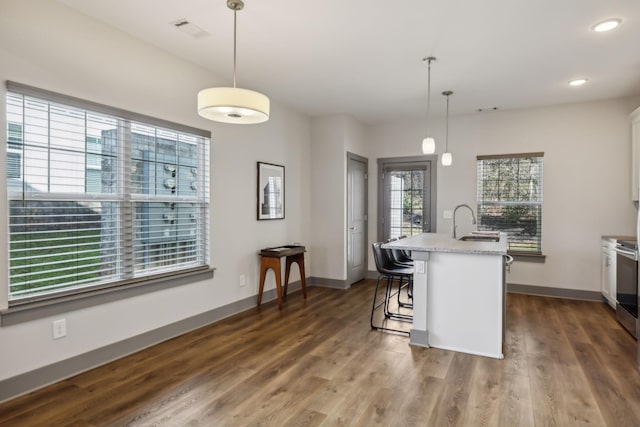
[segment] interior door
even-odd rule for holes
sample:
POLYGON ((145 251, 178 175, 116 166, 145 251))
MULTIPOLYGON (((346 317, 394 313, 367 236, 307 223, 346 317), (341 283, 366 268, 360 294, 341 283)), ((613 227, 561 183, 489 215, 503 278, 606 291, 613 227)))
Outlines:
POLYGON ((347 165, 347 283, 349 285, 365 278, 367 266, 367 177, 368 163, 366 159, 348 152, 347 165))

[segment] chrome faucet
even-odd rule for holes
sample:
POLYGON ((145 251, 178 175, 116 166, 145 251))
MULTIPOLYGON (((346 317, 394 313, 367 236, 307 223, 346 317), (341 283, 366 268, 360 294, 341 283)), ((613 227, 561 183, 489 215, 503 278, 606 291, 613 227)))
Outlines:
POLYGON ((471 213, 472 217, 472 224, 476 224, 476 219, 475 214, 473 210, 469 205, 465 204, 461 204, 461 205, 456 206, 453 212, 453 218, 451 232, 451 237, 455 239, 456 237, 456 211, 461 207, 465 207, 469 209, 471 213))

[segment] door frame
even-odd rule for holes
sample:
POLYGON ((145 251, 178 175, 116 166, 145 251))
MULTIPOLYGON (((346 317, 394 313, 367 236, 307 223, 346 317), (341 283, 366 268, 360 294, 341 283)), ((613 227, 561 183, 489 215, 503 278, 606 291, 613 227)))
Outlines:
POLYGON ((368 215, 369 169, 368 158, 347 151, 346 156, 346 178, 345 182, 346 186, 345 191, 346 204, 345 215, 345 261, 347 286, 367 277, 368 267, 368 235, 369 213, 368 215), (349 264, 349 236, 348 223, 350 216, 349 189, 348 174, 349 176, 349 163, 351 159, 365 164, 364 208, 365 222, 364 229, 364 241, 363 256, 364 268, 362 277, 356 280, 349 276, 350 271, 349 264))
POLYGON ((384 216, 384 192, 383 175, 385 168, 396 165, 399 166, 409 166, 414 163, 417 166, 421 164, 428 164, 429 178, 429 197, 430 201, 429 205, 429 232, 436 232, 437 228, 437 179, 438 155, 423 155, 419 156, 377 158, 378 169, 377 182, 378 186, 377 193, 377 240, 381 242, 385 234, 382 219, 384 216))

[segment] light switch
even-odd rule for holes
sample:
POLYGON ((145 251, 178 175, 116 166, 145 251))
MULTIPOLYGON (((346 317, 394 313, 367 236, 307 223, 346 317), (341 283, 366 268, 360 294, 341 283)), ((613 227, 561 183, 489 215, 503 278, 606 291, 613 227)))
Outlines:
POLYGON ((414 262, 415 272, 419 274, 424 274, 425 272, 425 262, 421 260, 414 260, 414 262))
POLYGON ((446 219, 451 219, 452 217, 452 211, 450 210, 444 210, 443 213, 443 218, 446 219))

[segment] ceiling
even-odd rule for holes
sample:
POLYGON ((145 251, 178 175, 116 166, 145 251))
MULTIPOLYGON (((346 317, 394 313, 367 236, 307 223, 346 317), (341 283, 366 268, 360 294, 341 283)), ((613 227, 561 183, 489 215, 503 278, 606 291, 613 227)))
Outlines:
MULTIPOLYGON (((452 90, 451 114, 487 114, 476 112, 481 108, 511 109, 640 95, 640 0, 417 0, 402 2, 387 0, 245 0, 245 8, 238 13, 238 47, 237 86, 260 91, 273 100, 312 116, 343 113, 367 123, 420 118, 426 114, 426 66, 421 59, 434 55, 437 59, 432 65, 432 115, 443 114, 446 101, 441 91, 452 90), (590 27, 608 18, 623 19, 619 28, 607 33, 596 33, 590 27), (588 77, 588 83, 580 87, 570 87, 567 81, 579 77, 588 77)), ((66 5, 186 60, 207 68, 226 81, 211 81, 212 86, 231 84, 233 75, 233 12, 226 7, 226 0, 57 0, 66 5), (207 32, 208 36, 195 38, 176 29, 172 22, 184 18, 207 32)))

